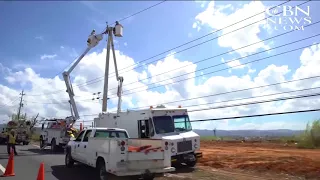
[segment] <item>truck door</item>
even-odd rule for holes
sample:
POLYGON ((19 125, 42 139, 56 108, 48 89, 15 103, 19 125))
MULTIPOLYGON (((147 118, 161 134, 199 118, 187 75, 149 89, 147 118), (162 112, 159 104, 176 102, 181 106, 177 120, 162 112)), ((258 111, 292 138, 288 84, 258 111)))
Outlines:
POLYGON ((79 153, 78 153, 80 160, 81 161, 85 163, 88 163, 86 162, 87 156, 87 154, 88 138, 92 136, 91 135, 92 130, 87 130, 83 138, 81 144, 80 142, 80 146, 78 150, 79 150, 79 153))
POLYGON ((138 123, 138 132, 139 138, 149 138, 153 136, 154 135, 154 131, 152 121, 147 119, 143 120, 139 120, 138 123))
POLYGON ((81 141, 82 141, 85 131, 82 131, 74 141, 74 143, 72 149, 72 155, 75 159, 80 160, 80 156, 79 154, 81 141))

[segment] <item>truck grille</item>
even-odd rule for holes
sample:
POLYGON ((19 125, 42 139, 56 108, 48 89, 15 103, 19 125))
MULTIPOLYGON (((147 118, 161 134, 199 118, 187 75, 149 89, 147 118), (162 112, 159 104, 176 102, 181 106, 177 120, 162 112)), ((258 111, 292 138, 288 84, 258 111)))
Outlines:
POLYGON ((190 139, 189 141, 185 141, 179 142, 177 144, 177 149, 178 153, 181 152, 189 151, 192 150, 192 142, 190 139))

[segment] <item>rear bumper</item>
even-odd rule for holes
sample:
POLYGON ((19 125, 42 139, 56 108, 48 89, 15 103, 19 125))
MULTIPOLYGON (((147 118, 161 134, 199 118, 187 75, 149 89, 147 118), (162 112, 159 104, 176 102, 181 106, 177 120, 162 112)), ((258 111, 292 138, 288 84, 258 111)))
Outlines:
POLYGON ((173 167, 169 167, 165 168, 160 168, 144 170, 134 170, 124 171, 120 171, 108 172, 111 173, 117 176, 136 176, 145 175, 147 170, 149 172, 147 173, 154 174, 159 174, 175 171, 175 168, 173 167))

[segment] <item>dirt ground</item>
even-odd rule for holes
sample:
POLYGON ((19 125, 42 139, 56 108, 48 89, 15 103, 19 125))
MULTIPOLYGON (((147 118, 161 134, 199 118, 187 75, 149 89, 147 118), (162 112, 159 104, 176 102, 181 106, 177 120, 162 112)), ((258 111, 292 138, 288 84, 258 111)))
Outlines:
POLYGON ((229 176, 234 178, 229 179, 320 179, 320 150, 309 150, 296 148, 294 144, 288 145, 281 143, 255 142, 246 142, 242 143, 237 141, 230 142, 222 141, 201 141, 201 150, 203 153, 203 158, 199 161, 197 171, 204 171, 201 174, 209 173, 208 177, 218 175, 223 175, 227 178, 220 177, 220 179, 228 179, 229 176))

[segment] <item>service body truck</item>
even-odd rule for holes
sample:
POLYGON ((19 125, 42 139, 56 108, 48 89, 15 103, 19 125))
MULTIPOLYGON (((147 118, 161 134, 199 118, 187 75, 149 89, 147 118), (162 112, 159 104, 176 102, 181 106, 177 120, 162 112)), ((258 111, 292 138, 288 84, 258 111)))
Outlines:
POLYGON ((72 133, 69 133, 69 132, 71 128, 67 126, 69 125, 68 124, 72 119, 71 117, 67 117, 64 119, 50 119, 46 120, 47 124, 46 128, 44 127, 45 123, 42 124, 42 130, 40 136, 40 147, 43 151, 47 146, 50 146, 52 152, 56 152, 60 149, 61 150, 66 146, 72 136, 72 133))
POLYGON ((66 150, 65 163, 66 167, 71 168, 74 164, 76 162, 96 168, 98 170, 97 174, 101 180, 108 179, 108 174, 113 174, 117 176, 141 176, 147 179, 153 179, 158 174, 175 171, 175 167, 171 167, 170 154, 163 150, 162 149, 162 140, 134 139, 130 139, 127 130, 115 128, 88 128, 80 132, 76 139, 69 141, 66 150))
POLYGON ((176 108, 166 108, 162 105, 161 107, 142 110, 114 113, 100 114, 99 117, 94 119, 94 127, 100 127, 121 128, 126 129, 132 138, 164 139, 163 144, 164 149, 170 153, 172 158, 172 163, 179 166, 182 162, 191 167, 195 166, 198 158, 202 158, 202 153, 198 152, 200 148, 200 136, 191 130, 192 128, 187 111, 188 110, 180 107, 176 108))

